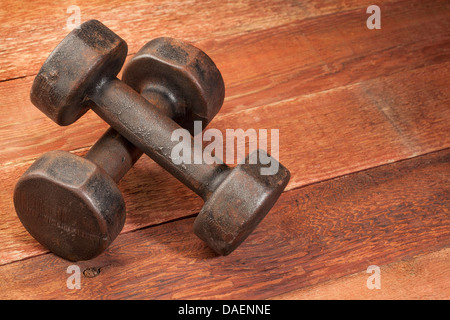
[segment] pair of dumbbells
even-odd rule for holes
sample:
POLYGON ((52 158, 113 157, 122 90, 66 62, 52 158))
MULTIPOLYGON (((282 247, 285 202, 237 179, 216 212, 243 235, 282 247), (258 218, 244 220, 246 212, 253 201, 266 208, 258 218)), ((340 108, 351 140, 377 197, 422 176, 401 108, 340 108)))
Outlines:
POLYGON ((186 142, 186 148, 194 147, 193 141, 171 141, 173 130, 184 128, 193 133, 194 121, 201 121, 204 128, 221 108, 224 98, 224 81, 214 62, 201 50, 181 41, 169 38, 158 38, 147 43, 124 67, 122 81, 116 78, 126 58, 127 48, 126 42, 98 21, 90 20, 71 32, 52 52, 35 78, 31 92, 31 102, 59 125, 68 125, 76 121, 90 108, 111 126, 83 158, 64 151, 48 152, 36 160, 18 181, 14 193, 14 203, 19 219, 32 236, 55 254, 72 261, 91 259, 104 251, 122 230, 125 220, 125 204, 117 183, 141 156, 143 152, 205 200, 205 204, 194 222, 194 233, 220 255, 227 255, 242 243, 274 205, 287 184, 290 176, 289 171, 281 165, 275 175, 261 175, 260 170, 267 165, 259 163, 255 164, 243 163, 232 169, 224 164, 176 164, 171 157, 172 147, 186 142))

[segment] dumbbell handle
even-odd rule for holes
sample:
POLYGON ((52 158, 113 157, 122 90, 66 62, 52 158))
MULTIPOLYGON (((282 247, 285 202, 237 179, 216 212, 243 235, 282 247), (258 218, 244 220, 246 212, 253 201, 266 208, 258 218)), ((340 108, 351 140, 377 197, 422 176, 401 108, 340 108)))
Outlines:
POLYGON ((176 165, 171 159, 171 153, 173 148, 181 143, 185 144, 183 150, 192 149, 194 145, 193 136, 190 141, 171 141, 173 131, 181 128, 178 124, 146 99, 123 82, 116 78, 102 80, 88 96, 94 103, 91 108, 96 113, 112 127, 138 148, 205 200, 213 193, 230 171, 229 166, 216 164, 197 164, 189 163, 176 165))
POLYGON ((121 179, 141 156, 142 152, 122 136, 114 129, 111 126, 91 148, 85 156, 85 158, 101 167, 117 184, 121 179))
MULTIPOLYGON (((117 184, 124 175, 128 172, 138 159, 142 156, 143 152, 132 144, 114 129, 111 126, 92 147, 85 156, 85 158, 101 167, 117 184)), ((158 104, 156 107, 167 117, 172 118, 174 113, 170 105, 168 104, 158 104)), ((142 94, 146 99, 150 99, 151 92, 145 92, 142 94)))

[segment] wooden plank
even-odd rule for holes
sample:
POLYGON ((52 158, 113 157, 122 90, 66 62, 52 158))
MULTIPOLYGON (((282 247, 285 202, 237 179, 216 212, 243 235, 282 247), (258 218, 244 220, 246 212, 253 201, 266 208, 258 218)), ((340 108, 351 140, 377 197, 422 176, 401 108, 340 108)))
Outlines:
MULTIPOLYGON (((285 25, 236 37, 225 37, 217 42, 205 41, 203 45, 211 50, 214 60, 225 66, 224 74, 231 88, 225 106, 212 126, 223 130, 237 123, 244 129, 251 127, 271 128, 273 123, 278 124, 285 141, 298 141, 298 137, 303 137, 302 147, 293 151, 286 145, 280 147, 282 160, 294 174, 288 189, 362 169, 448 147, 448 93, 445 89, 448 70, 448 55, 445 24, 447 20, 440 18, 446 12, 439 1, 430 6, 417 2, 402 11, 401 4, 389 6, 383 16, 388 31, 382 38, 375 33, 354 32, 358 10, 285 25), (238 65, 230 53, 240 49, 245 53, 238 65), (327 56, 326 41, 332 41, 333 48, 340 48, 327 56), (264 105, 263 109, 236 113, 241 109, 264 105), (333 24, 325 23, 327 18, 338 22, 340 32, 336 32, 333 24), (331 89, 331 91, 299 97, 306 93, 331 89), (240 64, 253 66, 238 74, 240 64), (399 72, 399 75, 375 79, 381 75, 399 72), (345 105, 342 116, 334 106, 345 105), (395 32, 393 21, 403 28, 395 32), (269 79, 272 84, 268 86, 260 79, 269 79), (399 38, 402 45, 391 47, 399 38), (345 88, 335 89, 334 86, 346 84, 345 88), (389 147, 384 150, 378 150, 384 143, 389 147), (278 63, 268 63, 264 56, 278 63), (336 72, 336 65, 346 66, 336 72), (405 71, 420 68, 411 74, 405 71), (366 150, 365 144, 375 143, 366 150), (351 103, 356 96, 359 103, 351 103), (351 85, 360 80, 366 80, 356 85, 351 85), (358 56, 350 55, 358 50, 358 56), (278 102, 285 97, 290 100, 278 102), (347 125, 343 128, 338 127, 343 123, 347 125), (257 55, 264 49, 264 55, 257 55), (291 44, 283 47, 283 42, 291 44), (230 112, 237 114, 226 116, 230 112)), ((74 150, 81 155, 108 126, 91 113, 71 127, 58 128, 29 103, 20 104, 16 101, 27 101, 32 79, 28 77, 2 83, 0 99, 5 111, 0 126, 1 137, 9 137, 0 141, 2 151, 0 155, 5 186, 2 191, 0 207, 5 222, 1 236, 4 243, 0 257, 6 262, 44 252, 25 232, 15 216, 11 196, 14 183, 37 156, 46 151, 57 149, 74 150)), ((129 208, 129 217, 124 232, 198 212, 202 202, 147 159, 142 159, 122 184, 129 208), (148 172, 153 173, 152 180, 148 179, 148 172), (184 202, 176 201, 180 195, 184 202), (164 203, 173 200, 173 205, 164 203)))
MULTIPOLYGON (((352 85, 261 107, 215 117, 210 126, 221 131, 239 124, 239 128, 279 129, 280 161, 292 172, 288 190, 323 180, 445 148, 450 147, 450 112, 448 108, 450 97, 446 87, 449 64, 440 64, 352 85)), ((125 232, 185 216, 197 213, 203 202, 189 190, 146 157, 142 157, 118 186, 123 191, 128 210, 125 232)), ((0 263, 6 263, 45 252, 23 229, 15 213, 11 197, 16 181, 30 165, 31 160, 6 166, 0 169, 4 178, 3 188, 0 192, 0 220, 4 222, 0 236, 0 263)), ((57 135, 49 130, 49 136, 57 135)), ((82 148, 80 155, 87 150, 82 148)), ((74 135, 67 135, 66 140, 74 135)))
POLYGON ((91 261, 77 263, 82 271, 87 269, 100 271, 95 278, 81 277, 81 290, 69 290, 66 286, 68 266, 74 264, 48 254, 5 265, 0 267, 0 299, 116 299, 120 298, 175 299, 192 298, 243 299, 265 299, 365 270, 369 265, 381 266, 446 248, 450 245, 449 185, 450 149, 340 177, 284 193, 273 210, 238 250, 225 257, 215 257, 211 250, 192 234, 193 217, 120 235, 106 253, 91 261))
POLYGON ((326 299, 339 300, 448 300, 450 297, 450 287, 448 279, 450 278, 450 247, 445 249, 412 259, 408 259, 383 266, 380 266, 380 288, 368 289, 367 284, 368 278, 374 273, 364 271, 335 280, 331 280, 327 282, 318 284, 314 286, 272 297, 272 299, 281 300, 328 300, 326 299))
MULTIPOLYGON (((226 101, 218 116, 250 108, 262 106, 308 94, 314 93, 431 65, 449 61, 450 36, 448 32, 448 11, 443 10, 439 1, 430 6, 420 1, 408 7, 406 13, 401 4, 388 5, 382 18, 386 25, 394 24, 399 29, 393 32, 394 27, 380 30, 382 37, 366 28, 357 28, 352 21, 360 21, 361 9, 288 24, 246 34, 222 38, 214 41, 206 40, 198 43, 218 64, 226 83, 226 101), (330 20, 339 22, 341 32, 337 32, 330 20), (332 55, 326 53, 329 47, 337 48, 332 55), (358 52, 352 48, 355 42, 359 43, 358 52), (432 30, 427 29, 426 25, 436 25, 432 30), (420 28, 433 33, 421 33, 420 28)), ((33 77, 0 83, 0 104, 5 112, 0 122, 0 136, 9 137, 0 141, 0 160, 2 164, 33 159, 44 152, 56 149, 71 150, 91 146, 107 127, 96 115, 90 113, 73 125, 63 128, 57 127, 32 105, 28 98, 33 77)))
MULTIPOLYGON (((160 1, 156 3, 140 0, 123 2, 119 0, 103 1, 80 0, 75 3, 80 9, 82 22, 92 19, 100 20, 128 42, 130 54, 134 54, 149 39, 160 36, 169 36, 190 40, 215 39, 232 34, 240 34, 268 28, 298 20, 331 13, 340 10, 347 10, 355 8, 366 8, 371 1, 339 1, 335 3, 308 1, 301 2, 278 0, 242 1, 229 1, 221 3, 209 0, 178 3, 171 1, 160 1)), ((0 81, 36 74, 48 54, 68 32, 67 21, 72 15, 66 12, 71 3, 57 3, 47 0, 29 3, 25 6, 20 2, 12 0, 4 0, 0 12, 1 23, 0 34, 0 60, 2 64, 0 71, 0 81)), ((390 1, 378 1, 382 3, 390 1)))
POLYGON ((353 10, 296 22, 270 29, 251 33, 219 44, 226 49, 216 53, 215 47, 210 50, 215 56, 215 60, 221 65, 227 66, 224 71, 227 85, 227 103, 224 110, 235 110, 264 105, 286 99, 393 74, 449 60, 450 38, 449 10, 443 3, 435 2, 431 6, 424 2, 412 2, 406 3, 401 2, 383 5, 383 26, 381 30, 370 30, 365 27, 365 15, 359 10, 353 10), (242 65, 229 62, 221 63, 223 56, 230 52, 243 52, 242 58, 251 57, 250 61, 243 60, 242 65), (236 77, 228 76, 229 68, 236 77))

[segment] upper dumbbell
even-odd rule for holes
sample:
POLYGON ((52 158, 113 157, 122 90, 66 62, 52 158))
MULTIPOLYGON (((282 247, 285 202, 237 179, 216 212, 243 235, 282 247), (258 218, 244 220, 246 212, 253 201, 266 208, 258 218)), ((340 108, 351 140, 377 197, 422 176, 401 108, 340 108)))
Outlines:
MULTIPOLYGON (((60 125, 69 124, 79 118, 89 107, 126 138, 205 200, 205 205, 196 220, 194 226, 195 233, 220 254, 228 254, 242 242, 273 206, 289 180, 289 171, 280 165, 277 173, 271 176, 261 176, 260 169, 265 166, 261 163, 254 165, 241 164, 232 170, 227 166, 187 163, 176 165, 171 158, 171 150, 180 143, 171 139, 172 133, 180 127, 176 122, 163 114, 152 104, 124 83, 114 77, 126 54, 124 42, 111 31, 97 21, 88 21, 64 39, 45 62, 34 82, 31 95, 32 102, 60 125)), ((192 109, 199 120, 209 116, 218 112, 224 97, 224 86, 222 78, 214 63, 203 52, 186 47, 182 42, 164 38, 160 39, 145 47, 131 60, 124 72, 123 79, 129 79, 129 70, 147 70, 151 73, 167 75, 167 82, 181 88, 190 88, 194 96, 192 109), (197 82, 191 83, 190 78, 183 75, 187 69, 187 74, 195 74, 197 82), (208 105, 219 106, 204 109, 208 105)), ((136 91, 146 92, 148 86, 155 97, 165 96, 166 92, 149 80, 150 85, 135 87, 136 91)), ((193 148, 193 137, 183 141, 187 148, 193 148)), ((179 99, 181 108, 175 108, 183 111, 183 101, 179 99)), ((158 103, 159 98, 155 98, 154 103, 158 103)))

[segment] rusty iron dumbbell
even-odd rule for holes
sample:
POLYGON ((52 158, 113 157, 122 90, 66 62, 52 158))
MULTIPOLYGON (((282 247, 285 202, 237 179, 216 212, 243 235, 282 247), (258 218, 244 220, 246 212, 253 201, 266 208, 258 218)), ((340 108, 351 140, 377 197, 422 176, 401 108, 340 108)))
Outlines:
MULTIPOLYGON (((178 91, 189 92, 199 100, 184 110, 194 110, 195 120, 211 119, 219 110, 224 97, 224 87, 222 77, 213 62, 203 53, 178 41, 160 41, 145 47, 130 62, 124 72, 124 77, 134 90, 115 77, 125 59, 127 48, 125 42, 98 21, 90 20, 69 34, 51 54, 36 77, 32 88, 31 99, 34 104, 58 124, 65 125, 73 123, 86 112, 89 107, 128 140, 204 199, 205 204, 194 223, 194 232, 219 254, 227 254, 234 250, 253 230, 272 207, 286 186, 290 175, 288 170, 280 164, 277 174, 262 177, 259 170, 266 165, 259 163, 255 165, 240 164, 233 169, 221 164, 174 164, 170 156, 172 148, 180 143, 171 140, 171 134, 181 126, 153 105, 173 98, 183 106, 183 101, 176 98, 178 91), (135 83, 152 83, 152 75, 143 80, 142 74, 137 73, 133 76, 129 70, 148 70, 145 74, 165 75, 175 73, 176 77, 166 81, 174 93, 154 88, 153 93, 158 92, 148 101, 135 91, 145 93, 146 85, 134 86, 133 78, 139 79, 135 83), (203 108, 207 100, 215 108, 203 108), (203 69, 198 67, 204 64, 209 66, 203 69), (193 81, 192 74, 196 75, 197 81, 193 81)), ((192 147, 194 141, 185 141, 192 147)))
MULTIPOLYGON (((122 230, 125 220, 125 204, 122 195, 116 185, 143 153, 113 129, 109 128, 83 158, 64 151, 53 151, 45 153, 25 172, 16 185, 14 195, 14 204, 20 220, 31 235, 47 248, 59 256, 71 261, 88 260, 102 253, 112 242, 122 230)), ((215 114, 207 110, 219 110, 224 99, 199 99, 198 93, 180 87, 174 88, 173 85, 183 71, 191 78, 186 81, 201 84, 198 75, 184 70, 174 71, 170 73, 158 74, 152 71, 151 78, 141 73, 141 80, 134 78, 134 85, 143 86, 142 96, 149 101, 158 102, 155 106, 167 117, 172 118, 184 128, 190 125, 199 118, 206 127, 215 114)), ((159 38, 151 41, 148 45, 178 43, 182 42, 168 38, 159 38)), ((208 63, 200 63, 197 67, 199 73, 212 66, 208 63)), ((187 44, 182 44, 193 52, 197 50, 201 58, 203 54, 199 49, 187 44)), ((223 88, 218 85, 216 93, 223 97, 223 88)), ((161 52, 159 63, 164 64, 165 53, 161 52)))

